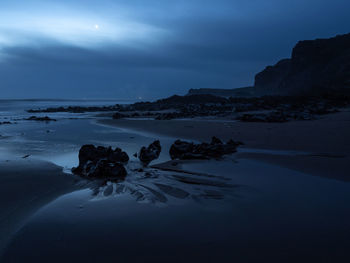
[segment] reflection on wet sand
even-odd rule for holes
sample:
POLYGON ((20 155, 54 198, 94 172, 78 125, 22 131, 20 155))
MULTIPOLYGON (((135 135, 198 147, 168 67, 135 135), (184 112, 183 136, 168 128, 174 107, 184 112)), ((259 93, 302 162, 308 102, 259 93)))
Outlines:
MULTIPOLYGON (((140 172, 130 172, 127 178, 123 181, 114 182, 105 180, 93 180, 91 188, 94 198, 103 198, 113 196, 117 197, 119 195, 128 194, 134 197, 136 201, 141 202, 160 203, 164 204, 168 202, 168 197, 179 199, 191 199, 197 201, 204 199, 222 199, 234 196, 241 186, 227 181, 232 181, 232 179, 225 177, 187 171, 179 169, 176 171, 169 171, 159 170, 155 168, 145 168, 140 172), (190 172, 191 176, 188 175, 190 172)), ((160 167, 165 166, 160 163, 160 167)))

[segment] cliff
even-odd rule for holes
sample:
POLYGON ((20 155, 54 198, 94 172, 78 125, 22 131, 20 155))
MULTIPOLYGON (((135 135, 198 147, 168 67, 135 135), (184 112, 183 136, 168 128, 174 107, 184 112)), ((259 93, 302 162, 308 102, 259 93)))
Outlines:
POLYGON ((294 47, 291 59, 286 59, 282 60, 275 65, 267 67, 265 70, 257 74, 255 78, 255 90, 258 95, 296 95, 319 94, 334 92, 350 92, 350 34, 336 36, 336 37, 328 39, 321 39, 301 41, 294 47))

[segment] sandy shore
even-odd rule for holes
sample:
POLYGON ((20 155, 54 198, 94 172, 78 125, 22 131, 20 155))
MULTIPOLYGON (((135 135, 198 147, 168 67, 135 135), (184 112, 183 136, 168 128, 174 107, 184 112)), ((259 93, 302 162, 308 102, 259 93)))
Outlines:
POLYGON ((75 179, 71 176, 63 173, 61 168, 55 165, 46 162, 29 160, 9 160, 11 161, 0 160, 0 213, 0 256, 4 248, 7 244, 13 234, 21 228, 28 218, 40 208, 51 201, 55 199, 62 194, 70 192, 77 188, 75 179))
MULTIPOLYGON (((154 165, 157 170, 149 177, 131 173, 124 185, 131 188, 130 196, 122 191, 108 198, 106 192, 109 186, 100 190, 101 195, 97 202, 89 202, 92 193, 87 193, 83 200, 79 194, 57 198, 78 188, 89 188, 87 184, 76 177, 64 174, 61 167, 45 162, 23 159, 12 161, 0 161, 0 253, 8 245, 3 258, 4 262, 21 262, 25 259, 38 258, 61 262, 68 259, 89 260, 94 257, 98 260, 111 255, 130 260, 132 254, 137 262, 146 258, 167 258, 176 246, 183 255, 193 255, 193 262, 199 256, 203 259, 210 255, 236 257, 245 257, 253 247, 261 249, 257 255, 261 258, 277 254, 277 258, 292 254, 302 259, 305 247, 308 255, 322 257, 326 254, 342 257, 336 249, 328 249, 334 240, 339 244, 346 244, 348 233, 342 229, 347 225, 349 216, 345 208, 348 201, 348 183, 316 177, 311 177, 294 171, 345 181, 350 181, 347 173, 350 149, 350 112, 342 112, 314 121, 291 122, 282 124, 248 123, 218 120, 179 120, 165 121, 143 120, 102 120, 101 124, 122 128, 132 133, 153 134, 148 140, 159 137, 164 142, 163 154, 167 155, 168 143, 177 138, 207 142, 213 135, 225 140, 231 139, 243 141, 245 144, 234 157, 230 156, 223 161, 206 161, 166 163, 154 165), (141 194, 149 204, 136 202, 141 194), (188 228, 178 232, 178 225, 188 228), (309 244, 316 243, 315 247, 309 251, 309 244), (266 236, 272 236, 270 243, 266 242, 266 236), (297 255, 294 248, 295 243, 299 245, 297 255), (156 200, 161 203, 159 207, 153 204, 156 200), (169 171, 163 177, 159 172, 169 171), (153 247, 144 244, 159 244, 153 247), (162 251, 160 256, 153 251, 162 251), (55 213, 63 215, 58 219, 55 213), (116 247, 121 249, 116 255, 116 247)), ((135 140, 136 135, 127 133, 121 137, 107 137, 108 133, 101 133, 104 140, 118 144, 124 140, 135 140)), ((91 132, 91 126, 79 126, 76 130, 87 130, 86 138, 98 138, 99 134, 91 132)), ((140 138, 133 142, 132 152, 139 149, 146 139, 140 138)), ((347 249, 340 249, 342 254, 347 249)))
POLYGON ((194 120, 171 120, 167 121, 147 120, 135 120, 125 119, 115 120, 109 119, 99 121, 101 123, 139 132, 144 132, 177 138, 201 141, 209 141, 212 136, 216 136, 224 140, 232 139, 241 141, 245 143, 244 149, 261 149, 283 151, 295 151, 298 153, 286 155, 275 153, 267 154, 266 152, 240 153, 236 156, 239 158, 250 158, 264 161, 283 166, 310 174, 348 181, 350 178, 346 173, 349 161, 350 147, 350 112, 345 111, 340 113, 323 116, 319 120, 307 121, 296 121, 285 123, 247 123, 230 121, 194 120))

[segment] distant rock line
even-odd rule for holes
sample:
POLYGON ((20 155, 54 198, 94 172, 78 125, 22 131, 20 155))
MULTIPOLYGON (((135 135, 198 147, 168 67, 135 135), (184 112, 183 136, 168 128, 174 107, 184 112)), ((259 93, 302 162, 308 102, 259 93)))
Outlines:
POLYGON ((187 95, 205 95, 203 94, 216 96, 229 98, 230 97, 254 97, 255 95, 255 91, 254 87, 242 87, 244 88, 226 89, 212 89, 208 88, 192 89, 189 90, 187 95))
POLYGON ((30 117, 25 119, 25 120, 34 121, 42 121, 44 122, 57 121, 56 119, 53 119, 47 116, 43 117, 32 116, 30 117))
POLYGON ((59 107, 55 108, 37 109, 31 109, 26 112, 33 113, 51 113, 62 112, 77 113, 92 112, 111 111, 116 111, 120 110, 119 104, 115 106, 111 106, 93 107, 83 107, 79 106, 59 107))
MULTIPOLYGON (((216 117, 240 120, 241 121, 265 121, 264 118, 269 122, 281 122, 293 120, 308 120, 315 119, 320 115, 328 114, 337 112, 341 108, 349 107, 350 103, 350 95, 333 93, 320 96, 267 96, 248 98, 231 98, 216 97, 212 95, 204 95, 174 96, 153 102, 142 102, 126 105, 115 105, 108 108, 110 112, 115 112, 111 116, 115 119, 132 118, 151 118, 157 120, 168 120, 184 118, 209 117, 216 117), (257 111, 262 111, 265 113, 251 113, 257 111)), ((34 111, 38 112, 72 112, 75 107, 60 107, 34 111)), ((106 111, 106 107, 85 107, 78 107, 78 112, 91 111, 106 111)), ((39 117, 32 116, 29 120, 51 121, 46 117, 39 117)))

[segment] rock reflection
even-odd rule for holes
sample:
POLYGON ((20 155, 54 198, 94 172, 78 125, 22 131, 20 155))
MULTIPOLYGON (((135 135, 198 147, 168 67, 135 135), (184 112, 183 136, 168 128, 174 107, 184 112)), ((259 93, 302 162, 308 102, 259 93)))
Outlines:
POLYGON ((217 177, 212 175, 194 174, 189 175, 185 173, 170 171, 164 171, 152 168, 146 168, 142 172, 136 171, 129 171, 129 174, 124 181, 94 181, 89 185, 92 190, 92 199, 97 200, 107 198, 118 197, 122 195, 129 195, 138 202, 150 203, 167 204, 172 200, 192 200, 196 201, 213 200, 221 200, 227 198, 238 197, 237 192, 241 185, 228 183, 226 178, 217 177), (203 178, 204 175, 208 178, 203 178))

